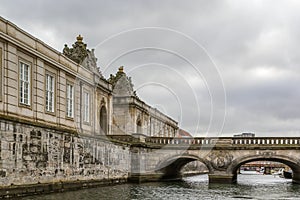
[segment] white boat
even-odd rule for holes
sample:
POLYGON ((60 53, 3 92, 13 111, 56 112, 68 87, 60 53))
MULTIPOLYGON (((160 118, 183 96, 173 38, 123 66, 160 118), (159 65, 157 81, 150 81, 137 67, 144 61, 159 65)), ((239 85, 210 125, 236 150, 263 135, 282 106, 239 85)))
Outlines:
POLYGON ((250 170, 240 170, 240 174, 244 174, 251 175, 263 174, 263 172, 254 171, 250 170))
POLYGON ((284 168, 280 168, 277 172, 271 173, 275 176, 278 175, 279 176, 283 176, 283 174, 284 168))

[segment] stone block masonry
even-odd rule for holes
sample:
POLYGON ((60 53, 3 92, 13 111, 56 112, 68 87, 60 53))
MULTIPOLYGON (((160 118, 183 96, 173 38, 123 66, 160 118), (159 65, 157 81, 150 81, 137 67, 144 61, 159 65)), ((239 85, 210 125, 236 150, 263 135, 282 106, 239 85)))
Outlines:
POLYGON ((114 144, 104 138, 81 135, 80 136, 70 133, 23 124, 0 119, 0 178, 1 188, 0 197, 11 197, 20 195, 69 190, 88 187, 94 187, 103 184, 108 184, 122 182, 126 181, 131 168, 130 157, 130 147, 125 144, 114 144))

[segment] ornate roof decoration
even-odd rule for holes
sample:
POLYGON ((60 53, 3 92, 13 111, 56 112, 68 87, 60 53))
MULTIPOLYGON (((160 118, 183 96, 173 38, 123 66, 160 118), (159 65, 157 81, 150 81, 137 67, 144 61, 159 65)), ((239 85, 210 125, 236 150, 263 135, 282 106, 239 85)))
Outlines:
POLYGON ((124 67, 122 66, 121 66, 115 76, 111 74, 109 79, 107 80, 111 83, 113 87, 113 93, 117 96, 133 96, 137 97, 136 92, 133 88, 134 85, 132 84, 131 77, 128 77, 124 71, 124 67))
POLYGON ((91 50, 87 49, 87 43, 86 45, 83 41, 83 37, 80 35, 76 37, 77 41, 73 44, 72 43, 72 48, 69 48, 67 44, 64 45, 63 54, 72 60, 86 68, 98 74, 102 77, 99 67, 97 65, 97 58, 96 58, 94 53, 94 49, 91 50))
POLYGON ((72 49, 71 47, 70 49, 66 43, 63 50, 63 54, 74 61, 79 64, 81 64, 86 57, 87 55, 87 44, 83 43, 83 38, 80 34, 76 39, 78 40, 72 45, 72 49))
POLYGON ((88 50, 87 51, 87 55, 82 62, 81 65, 90 70, 94 72, 94 73, 98 73, 102 78, 102 75, 100 69, 97 65, 97 58, 96 58, 94 53, 94 49, 90 50, 92 51, 88 50))

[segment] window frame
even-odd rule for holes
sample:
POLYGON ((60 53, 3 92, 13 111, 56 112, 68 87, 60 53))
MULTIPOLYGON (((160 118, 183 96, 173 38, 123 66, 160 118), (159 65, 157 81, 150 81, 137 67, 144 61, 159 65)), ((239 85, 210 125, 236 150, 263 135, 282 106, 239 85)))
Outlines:
POLYGON ((55 114, 56 106, 56 75, 54 73, 50 72, 47 69, 45 72, 45 109, 46 113, 53 114, 55 114), (52 110, 47 109, 49 108, 47 102, 50 102, 48 101, 47 101, 47 97, 50 92, 50 95, 52 91, 52 110), (48 90, 47 83, 48 85, 48 77, 47 79, 48 75, 50 78, 51 76, 53 80, 52 83, 52 89, 53 91, 48 90))
POLYGON ((75 87, 74 83, 67 81, 66 86, 66 117, 70 119, 74 119, 75 113, 75 97, 74 93, 75 91, 75 87), (73 100, 72 101, 72 106, 71 104, 72 112, 70 116, 69 114, 69 101, 70 103, 69 99, 73 100), (69 98, 70 94, 69 93, 69 87, 67 86, 71 86, 72 88, 72 95, 71 97, 73 98, 69 98))
POLYGON ((31 76, 32 70, 32 64, 29 62, 22 59, 19 59, 18 66, 18 100, 19 106, 30 107, 31 107, 31 103, 32 99, 31 100, 32 90, 32 79, 31 81, 32 75, 31 76), (28 102, 24 102, 24 95, 21 95, 21 91, 23 94, 23 83, 27 83, 26 82, 28 83, 28 92, 27 96, 28 102), (23 80, 24 76, 24 68, 21 69, 21 65, 28 66, 28 80, 23 80), (22 74, 21 76, 21 72, 22 70, 22 74), (22 88, 21 86, 22 83, 22 88))
POLYGON ((90 113, 91 105, 90 107, 91 103, 91 95, 89 91, 84 90, 83 93, 83 122, 89 124, 90 122, 90 115, 91 111, 90 113))

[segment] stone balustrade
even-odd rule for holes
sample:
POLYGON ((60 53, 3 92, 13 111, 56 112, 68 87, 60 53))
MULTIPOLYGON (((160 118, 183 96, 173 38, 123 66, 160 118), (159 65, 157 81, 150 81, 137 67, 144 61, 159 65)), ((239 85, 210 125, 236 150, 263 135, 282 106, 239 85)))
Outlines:
POLYGON ((280 146, 284 145, 287 146, 291 146, 300 145, 300 138, 296 137, 256 137, 250 138, 228 137, 212 137, 190 138, 180 138, 158 137, 148 137, 144 140, 149 144, 164 145, 192 145, 190 146, 199 145, 221 145, 236 146, 240 146, 247 145, 245 146, 254 145, 259 145, 259 146, 263 145, 280 146))
MULTIPOLYGON (((296 145, 300 145, 300 138, 296 137, 256 137, 250 138, 228 137, 209 137, 183 138, 161 137, 146 137, 145 142, 149 144, 166 145, 205 145, 226 144, 231 146, 242 145, 296 145)), ((138 141, 136 137, 129 135, 110 135, 111 138, 125 142, 129 142, 138 141)))
POLYGON ((292 137, 275 137, 267 138, 261 137, 257 138, 256 137, 252 138, 232 138, 232 144, 235 145, 299 145, 300 143, 300 138, 292 137))
POLYGON ((181 145, 179 144, 186 145, 208 145, 215 144, 215 140, 216 141, 219 139, 217 138, 175 138, 157 137, 148 137, 147 139, 146 137, 146 142, 151 144, 155 144, 168 145, 166 144, 175 145, 181 145))

